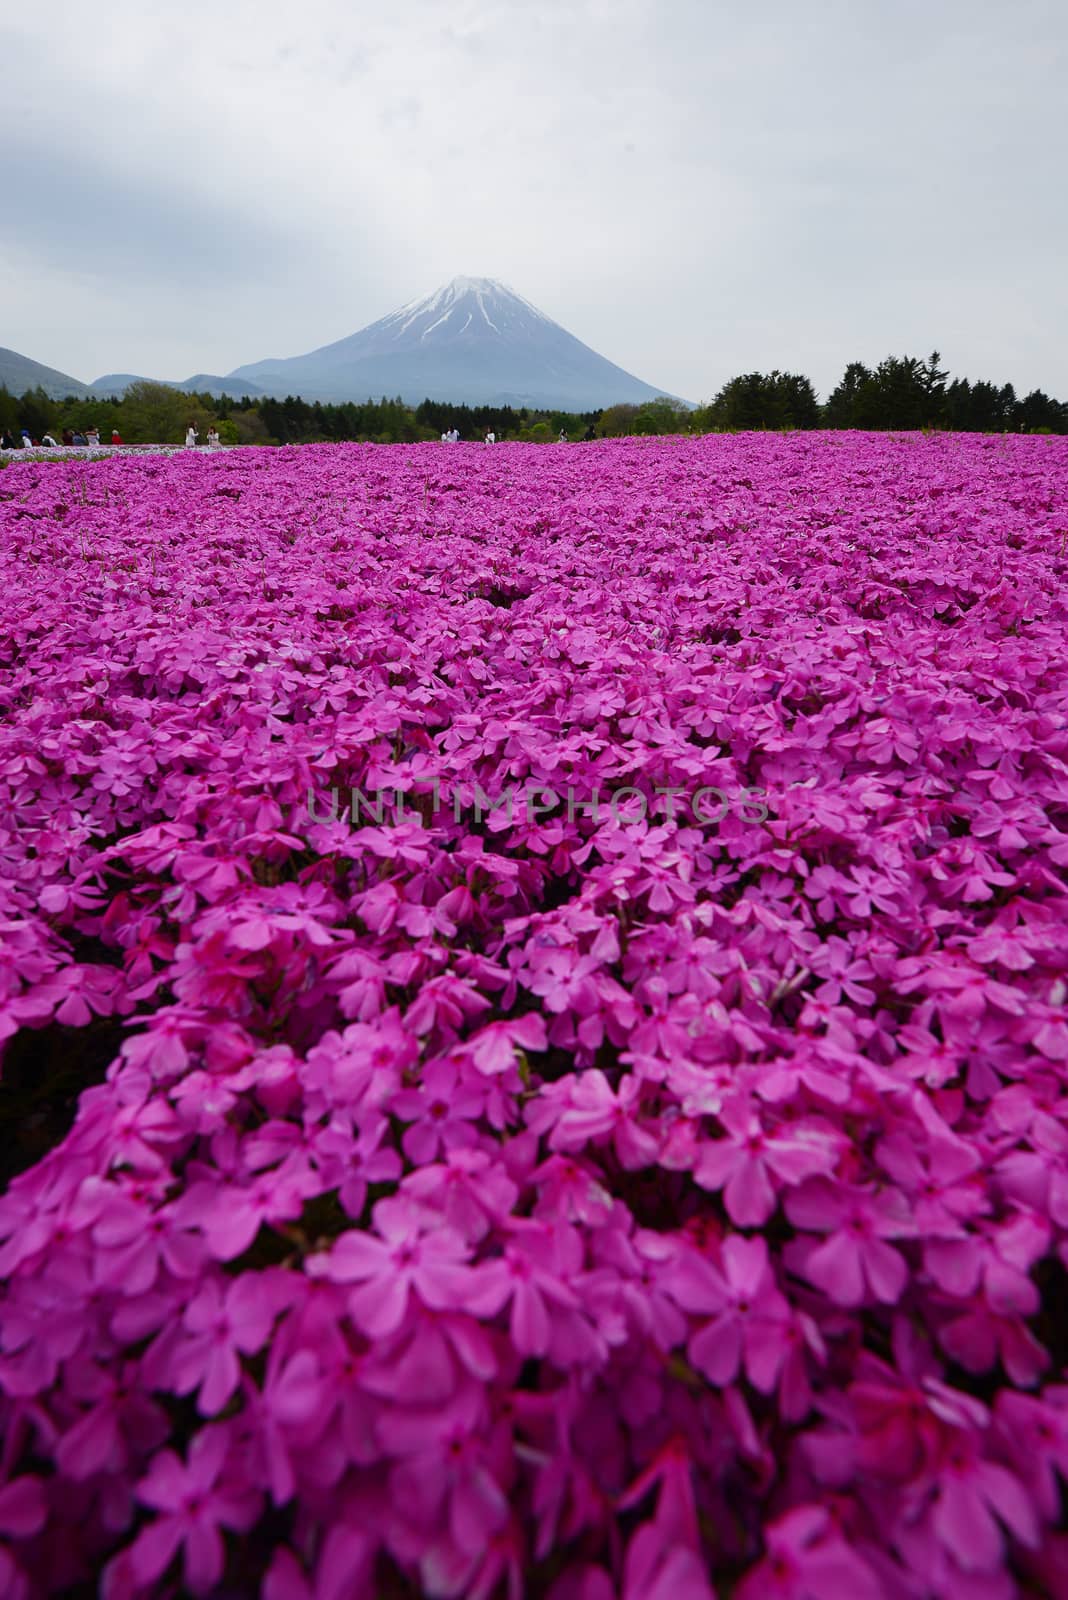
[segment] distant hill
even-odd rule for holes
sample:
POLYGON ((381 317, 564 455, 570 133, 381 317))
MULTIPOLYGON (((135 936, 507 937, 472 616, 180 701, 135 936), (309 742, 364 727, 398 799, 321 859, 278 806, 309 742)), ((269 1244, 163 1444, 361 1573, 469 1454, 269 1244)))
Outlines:
POLYGON ((41 387, 51 399, 61 400, 71 396, 86 398, 90 392, 88 386, 69 375, 41 364, 10 349, 0 347, 0 387, 6 388, 11 395, 20 395, 29 389, 41 387))
POLYGON ((87 388, 97 398, 121 397, 131 384, 145 381, 164 382, 169 387, 188 393, 209 393, 216 397, 240 398, 246 395, 253 399, 265 392, 245 379, 238 379, 209 374, 197 374, 185 380, 147 380, 137 374, 107 374, 95 380, 87 388))
POLYGON ((88 387, 91 394, 97 398, 121 397, 127 388, 133 383, 145 381, 137 375, 129 374, 107 374, 93 381, 88 387))
POLYGON ((263 361, 236 368, 229 379, 254 382, 272 396, 299 395, 307 400, 356 401, 399 395, 410 405, 428 398, 461 403, 590 410, 624 402, 641 403, 666 394, 596 353, 509 288, 491 279, 458 277, 428 297, 414 301, 347 338, 299 357, 263 361))
MULTIPOLYGON (((62 400, 72 396, 79 399, 121 397, 130 385, 144 380, 138 375, 126 373, 109 373, 87 384, 69 375, 43 365, 12 350, 0 347, 0 387, 6 388, 11 395, 20 396, 28 390, 41 387, 51 399, 62 400)), ((253 399, 265 392, 247 380, 200 373, 181 381, 157 380, 186 393, 206 393, 238 399, 246 395, 253 399)))
MULTIPOLYGON (((598 354, 507 286, 487 278, 457 277, 431 295, 412 302, 349 337, 300 356, 266 360, 239 367, 226 376, 200 373, 181 381, 159 380, 178 390, 231 398, 298 395, 309 401, 361 401, 398 396, 412 406, 427 398, 455 403, 586 411, 623 403, 640 404, 667 394, 598 354)), ((108 373, 88 384, 8 350, 0 349, 0 383, 16 396, 38 385, 53 399, 122 396, 131 384, 145 380, 131 373, 108 373)))
POLYGON ((188 393, 209 393, 215 396, 225 396, 239 399, 246 395, 252 398, 263 395, 265 391, 247 379, 200 373, 174 386, 188 393))

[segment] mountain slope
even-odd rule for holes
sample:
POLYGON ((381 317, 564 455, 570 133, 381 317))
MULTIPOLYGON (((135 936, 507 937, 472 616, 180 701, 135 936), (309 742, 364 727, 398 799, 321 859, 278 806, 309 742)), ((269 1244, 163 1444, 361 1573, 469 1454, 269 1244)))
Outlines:
POLYGON ((90 392, 96 397, 122 396, 130 385, 142 381, 163 382, 169 387, 188 393, 208 393, 216 397, 224 395, 231 398, 240 398, 247 394, 251 399, 263 393, 257 386, 247 381, 210 374, 197 374, 185 380, 146 380, 139 375, 112 373, 98 378, 88 386, 90 392))
POLYGON ((236 368, 229 378, 251 380, 267 393, 336 401, 398 396, 414 405, 426 397, 460 403, 592 409, 620 402, 641 403, 664 393, 600 356, 509 288, 490 279, 457 277, 428 297, 414 301, 347 338, 298 357, 263 361, 236 368))
POLYGON ((29 389, 40 386, 51 399, 64 399, 69 396, 86 397, 90 391, 86 385, 75 378, 30 359, 12 350, 0 346, 0 387, 6 388, 11 395, 19 396, 29 389))
POLYGON ((198 373, 174 386, 188 393, 208 393, 216 397, 240 398, 246 395, 253 399, 265 392, 258 387, 247 381, 214 374, 198 373))
POLYGON ((141 376, 133 374, 110 373, 96 379, 88 387, 92 395, 97 398, 109 398, 113 396, 121 397, 132 383, 145 381, 141 376))

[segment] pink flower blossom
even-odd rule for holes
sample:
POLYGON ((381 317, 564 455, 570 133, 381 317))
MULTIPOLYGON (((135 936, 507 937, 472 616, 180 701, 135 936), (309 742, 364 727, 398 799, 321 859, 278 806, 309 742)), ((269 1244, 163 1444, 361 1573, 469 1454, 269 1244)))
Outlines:
POLYGON ((725 1206, 733 1222, 742 1227, 758 1226, 767 1221, 776 1205, 776 1186, 772 1179, 791 1187, 816 1174, 831 1171, 834 1164, 834 1148, 820 1131, 801 1125, 778 1134, 766 1132, 759 1118, 738 1099, 726 1104, 720 1116, 728 1137, 701 1145, 694 1173, 697 1182, 707 1189, 723 1189, 725 1206))
POLYGON ((316 1269, 333 1282, 356 1285, 347 1298, 353 1321, 368 1337, 376 1338, 396 1332, 404 1321, 412 1294, 436 1310, 461 1305, 475 1281, 467 1264, 468 1249, 460 1235, 446 1225, 427 1227, 425 1219, 409 1203, 400 1199, 379 1201, 373 1212, 376 1234, 349 1229, 337 1240, 329 1254, 319 1259, 316 1269))
POLYGON ((391 1591, 483 1600, 710 1599, 1011 1600, 1022 1589, 1068 1598, 1062 1513, 1067 1473, 1061 1301, 1068 1258, 1066 560, 1063 438, 801 432, 614 440, 572 453, 531 446, 333 445, 6 465, 0 480, 0 1032, 10 1183, 0 1202, 0 1590, 18 1600, 99 1589, 106 1600, 175 1591, 323 1600, 391 1591))
POLYGON ((801 1506, 785 1514, 768 1528, 765 1535, 767 1552, 762 1561, 745 1576, 737 1591, 739 1600, 847 1600, 881 1600, 882 1587, 866 1563, 848 1547, 826 1511, 817 1506, 801 1506))
POLYGON ((148 1473, 137 1486, 138 1499, 158 1515, 138 1534, 130 1553, 132 1567, 138 1581, 146 1587, 159 1579, 175 1555, 183 1551, 185 1580, 193 1595, 207 1594, 218 1585, 223 1573, 224 1551, 221 1528, 245 1531, 254 1521, 258 1511, 258 1496, 250 1490, 228 1485, 226 1467, 230 1438, 226 1426, 201 1431, 194 1439, 185 1464, 169 1449, 154 1457, 148 1473))
POLYGON ((803 1273, 839 1306, 856 1306, 869 1297, 884 1303, 894 1303, 903 1292, 909 1273, 904 1257, 886 1240, 906 1237, 913 1231, 900 1197, 895 1190, 849 1190, 818 1179, 788 1196, 786 1209, 789 1220, 795 1227, 827 1235, 826 1241, 805 1253, 803 1273))

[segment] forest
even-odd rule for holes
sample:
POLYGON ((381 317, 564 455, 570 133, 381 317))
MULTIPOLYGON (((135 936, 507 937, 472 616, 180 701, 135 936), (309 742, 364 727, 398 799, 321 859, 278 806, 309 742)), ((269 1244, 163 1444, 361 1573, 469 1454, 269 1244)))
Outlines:
POLYGON ((463 439, 478 440, 491 428, 497 438, 537 442, 583 439, 591 428, 597 437, 804 429, 929 430, 1065 434, 1068 430, 1068 406, 1037 389, 1019 398, 1012 384, 950 377, 937 350, 925 359, 889 356, 873 368, 853 361, 822 404, 809 377, 784 371, 750 372, 729 379, 708 403, 694 407, 666 398, 581 414, 510 407, 454 405, 428 398, 414 408, 398 397, 336 404, 307 401, 298 396, 234 400, 205 393, 192 395, 159 383, 141 381, 112 398, 51 400, 40 388, 15 397, 0 387, 0 431, 17 433, 25 427, 33 439, 96 427, 105 443, 116 429, 125 444, 181 443, 190 425, 203 437, 214 426, 224 444, 284 444, 354 440, 387 443, 433 440, 455 427, 463 439))

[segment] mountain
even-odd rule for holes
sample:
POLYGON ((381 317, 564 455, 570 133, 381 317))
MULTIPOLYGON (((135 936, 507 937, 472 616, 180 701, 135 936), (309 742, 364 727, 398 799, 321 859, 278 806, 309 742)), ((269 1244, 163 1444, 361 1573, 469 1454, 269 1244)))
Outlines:
MULTIPOLYGON (((349 337, 300 356, 262 361, 237 368, 226 376, 202 373, 168 385, 186 393, 203 392, 235 398, 298 395, 309 401, 359 401, 399 395, 412 406, 427 398, 460 403, 585 411, 625 402, 640 404, 666 394, 602 357, 505 285, 486 278, 457 277, 430 296, 412 302, 349 337)), ((0 383, 16 396, 40 384, 52 399, 121 396, 132 383, 144 381, 132 373, 109 373, 88 384, 0 347, 0 383)))
POLYGON ((40 386, 51 399, 61 400, 71 396, 85 398, 89 393, 88 387, 77 379, 32 360, 12 350, 0 346, 0 387, 6 388, 11 395, 20 396, 27 390, 40 386))
POLYGON ((121 397, 132 383, 146 381, 138 375, 130 374, 107 374, 93 381, 88 387, 92 395, 97 398, 121 397))
POLYGON ((122 396, 131 384, 144 381, 163 382, 169 387, 188 393, 208 393, 216 397, 224 395, 231 398, 240 398, 246 395, 253 398, 265 392, 247 381, 200 373, 182 381, 166 380, 146 380, 139 375, 127 374, 107 374, 95 380, 88 388, 95 397, 122 396))
POLYGON ((465 403, 590 410, 622 402, 640 403, 665 394, 605 359, 505 285, 486 278, 457 277, 430 296, 412 302, 349 337, 298 357, 262 361, 234 369, 229 379, 251 380, 269 395, 336 401, 399 396, 415 405, 425 398, 465 403))
POLYGON ((247 395, 252 399, 266 392, 247 380, 211 374, 199 373, 173 386, 189 393, 209 393, 214 396, 225 396, 239 399, 247 395))

